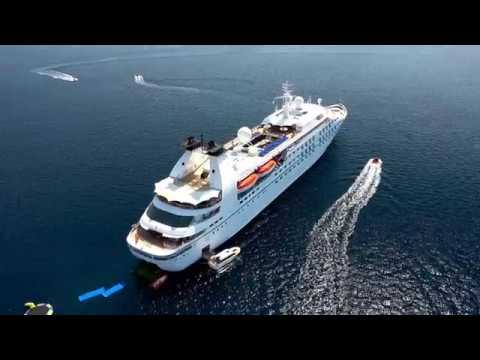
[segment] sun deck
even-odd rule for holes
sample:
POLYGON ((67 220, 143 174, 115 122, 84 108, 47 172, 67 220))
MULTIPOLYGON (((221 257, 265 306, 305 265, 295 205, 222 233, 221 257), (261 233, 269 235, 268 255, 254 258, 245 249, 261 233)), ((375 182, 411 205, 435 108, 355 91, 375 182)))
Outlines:
POLYGON ((273 126, 269 124, 262 124, 252 128, 252 138, 247 144, 241 144, 241 143, 238 137, 231 140, 224 145, 225 149, 239 152, 248 153, 250 147, 254 147, 258 149, 258 155, 262 156, 266 153, 265 149, 268 149, 271 145, 287 138, 293 137, 296 132, 295 127, 291 126, 282 127, 280 126, 273 126))
POLYGON ((195 191, 202 190, 207 190, 209 187, 209 182, 208 177, 204 174, 209 174, 204 168, 200 168, 190 174, 189 174, 180 180, 176 179, 176 183, 179 185, 186 185, 190 187, 195 191))
POLYGON ((203 179, 202 177, 195 174, 192 174, 182 180, 169 177, 155 184, 155 192, 159 200, 175 206, 183 208, 198 209, 210 207, 214 205, 220 201, 222 197, 220 190, 210 187, 207 179, 203 179))
POLYGON ((137 249, 150 253, 158 255, 165 255, 171 253, 171 251, 177 248, 182 245, 189 240, 189 238, 177 239, 172 239, 165 237, 161 234, 148 230, 143 229, 140 225, 136 224, 132 229, 129 235, 133 243, 137 249))

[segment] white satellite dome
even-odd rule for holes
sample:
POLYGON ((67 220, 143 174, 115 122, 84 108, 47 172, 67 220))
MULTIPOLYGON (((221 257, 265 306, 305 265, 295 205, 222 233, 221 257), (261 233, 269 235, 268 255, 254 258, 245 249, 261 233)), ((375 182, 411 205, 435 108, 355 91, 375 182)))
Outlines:
POLYGON ((294 100, 294 102, 296 106, 297 109, 301 108, 304 103, 304 101, 303 97, 299 96, 297 96, 294 100))
POLYGON ((238 139, 241 144, 245 144, 251 141, 252 137, 252 131, 247 127, 243 127, 238 130, 237 135, 238 139))

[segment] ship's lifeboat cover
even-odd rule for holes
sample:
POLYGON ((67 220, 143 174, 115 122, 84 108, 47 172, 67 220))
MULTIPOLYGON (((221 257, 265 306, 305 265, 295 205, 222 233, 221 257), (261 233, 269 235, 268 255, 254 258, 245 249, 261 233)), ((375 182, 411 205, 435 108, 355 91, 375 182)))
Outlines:
POLYGON ((242 180, 237 183, 237 188, 239 192, 242 192, 247 190, 254 186, 258 179, 258 175, 254 173, 251 174, 242 180))
POLYGON ((259 176, 263 176, 267 175, 273 171, 277 164, 275 160, 272 159, 259 167, 257 170, 257 174, 261 175, 259 176))

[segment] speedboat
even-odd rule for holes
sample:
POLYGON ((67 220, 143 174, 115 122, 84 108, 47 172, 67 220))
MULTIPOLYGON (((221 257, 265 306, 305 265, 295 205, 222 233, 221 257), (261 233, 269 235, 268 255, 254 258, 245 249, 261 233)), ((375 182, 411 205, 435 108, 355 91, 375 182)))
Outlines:
POLYGON ((240 253, 241 251, 240 247, 231 247, 233 248, 226 249, 215 255, 211 257, 210 258, 208 262, 209 266, 213 269, 218 271, 219 270, 223 268, 227 265, 231 263, 240 253))

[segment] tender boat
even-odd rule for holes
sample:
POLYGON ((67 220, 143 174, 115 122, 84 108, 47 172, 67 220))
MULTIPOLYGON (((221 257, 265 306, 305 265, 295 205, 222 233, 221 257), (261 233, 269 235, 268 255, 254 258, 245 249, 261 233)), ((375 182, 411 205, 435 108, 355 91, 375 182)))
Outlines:
POLYGON ((215 270, 220 270, 229 264, 239 255, 241 251, 240 247, 231 247, 233 248, 226 249, 215 255, 211 257, 210 258, 208 262, 209 266, 215 270))
POLYGON ((36 304, 32 302, 28 302, 24 305, 29 309, 23 314, 27 316, 34 315, 53 315, 54 311, 52 305, 45 303, 36 304))
POLYGON ((168 275, 166 274, 164 274, 158 278, 151 283, 150 286, 152 289, 157 290, 161 288, 166 282, 168 278, 168 275))

